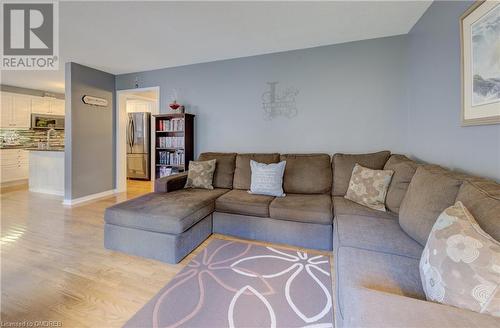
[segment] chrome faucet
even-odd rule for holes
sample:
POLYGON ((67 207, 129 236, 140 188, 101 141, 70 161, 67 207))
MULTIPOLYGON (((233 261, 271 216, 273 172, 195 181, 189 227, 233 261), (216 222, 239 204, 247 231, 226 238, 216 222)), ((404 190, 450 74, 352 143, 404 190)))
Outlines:
POLYGON ((50 128, 47 132, 47 142, 46 140, 47 149, 50 149, 51 148, 50 143, 50 137, 52 132, 56 133, 55 132, 57 131, 53 128, 50 128))

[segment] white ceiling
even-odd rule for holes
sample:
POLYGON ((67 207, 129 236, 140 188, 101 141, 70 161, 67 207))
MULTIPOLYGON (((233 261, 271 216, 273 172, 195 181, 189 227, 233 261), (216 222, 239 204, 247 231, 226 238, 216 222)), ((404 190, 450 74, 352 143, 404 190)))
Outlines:
POLYGON ((1 83, 56 92, 64 92, 64 62, 71 61, 97 68, 115 74, 139 71, 284 51, 408 33, 411 28, 426 10, 432 1, 383 1, 291 2, 119 2, 64 2, 60 1, 60 53, 61 63, 59 71, 3 71, 1 83))

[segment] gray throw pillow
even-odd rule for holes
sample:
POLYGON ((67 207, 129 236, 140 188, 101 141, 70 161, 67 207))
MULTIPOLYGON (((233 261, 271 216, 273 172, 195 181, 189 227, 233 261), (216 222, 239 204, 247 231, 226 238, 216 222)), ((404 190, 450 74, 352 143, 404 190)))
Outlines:
POLYGON ((251 180, 250 193, 280 197, 285 196, 283 189, 283 176, 285 169, 286 161, 273 164, 269 164, 259 163, 252 160, 250 161, 251 173, 251 180))
POLYGON ((214 189, 212 184, 214 173, 216 166, 216 159, 212 160, 204 161, 190 161, 189 166, 188 175, 185 187, 186 188, 214 189))

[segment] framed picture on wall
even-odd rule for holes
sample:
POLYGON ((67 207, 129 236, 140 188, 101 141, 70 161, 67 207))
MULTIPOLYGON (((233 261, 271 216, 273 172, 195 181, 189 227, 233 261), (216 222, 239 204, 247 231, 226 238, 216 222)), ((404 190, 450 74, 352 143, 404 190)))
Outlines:
POLYGON ((500 124, 500 1, 477 1, 460 17, 461 39, 462 90, 462 125, 500 124))

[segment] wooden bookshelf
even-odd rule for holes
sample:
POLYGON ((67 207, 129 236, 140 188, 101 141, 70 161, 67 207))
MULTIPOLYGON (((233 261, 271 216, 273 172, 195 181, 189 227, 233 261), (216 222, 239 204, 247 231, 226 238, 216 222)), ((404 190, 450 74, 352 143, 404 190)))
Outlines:
POLYGON ((155 141, 155 179, 174 174, 186 171, 190 162, 194 159, 194 115, 190 114, 160 114, 154 116, 155 141))

